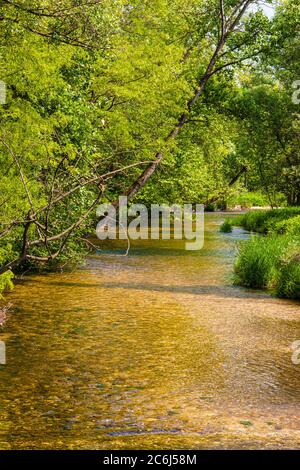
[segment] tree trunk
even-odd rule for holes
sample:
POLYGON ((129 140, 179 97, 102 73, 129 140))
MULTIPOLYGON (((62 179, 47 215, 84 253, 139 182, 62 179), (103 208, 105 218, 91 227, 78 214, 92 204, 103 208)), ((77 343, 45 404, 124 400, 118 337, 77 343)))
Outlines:
MULTIPOLYGON (((247 172, 247 167, 245 166, 243 166, 238 172, 231 180, 228 185, 228 187, 230 187, 234 185, 243 174, 247 172)), ((222 194, 218 195, 211 198, 207 201, 205 205, 207 206, 216 202, 225 196, 226 192, 222 194)))

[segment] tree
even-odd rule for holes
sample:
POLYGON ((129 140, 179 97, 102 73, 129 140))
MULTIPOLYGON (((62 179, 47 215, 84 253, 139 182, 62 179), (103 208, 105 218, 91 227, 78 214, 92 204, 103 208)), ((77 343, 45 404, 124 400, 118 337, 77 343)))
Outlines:
POLYGON ((204 24, 213 25, 208 38, 207 31, 203 28, 204 35, 201 39, 206 42, 207 50, 212 50, 208 57, 207 64, 204 68, 204 72, 200 73, 196 80, 196 88, 191 98, 187 101, 185 109, 178 119, 173 128, 164 139, 165 143, 164 147, 155 154, 154 160, 133 183, 126 192, 126 196, 131 199, 145 184, 152 175, 162 160, 165 152, 169 147, 193 114, 193 110, 195 105, 203 93, 209 80, 215 75, 227 68, 240 64, 257 56, 262 50, 262 35, 258 34, 265 29, 266 24, 266 20, 264 16, 259 14, 259 22, 254 14, 254 21, 248 20, 241 25, 241 22, 248 8, 256 2, 249 0, 241 0, 237 2, 225 2, 221 0, 218 5, 213 1, 209 14, 213 21, 209 20, 207 16, 203 14, 204 24))
POLYGON ((271 24, 261 12, 252 12, 248 9, 257 2, 249 0, 170 1, 164 0, 136 0, 129 3, 124 1, 80 2, 62 1, 54 6, 48 2, 24 1, 2 1, 0 15, 3 28, 0 37, 0 49, 5 67, 1 74, 7 85, 8 103, 0 108, 1 129, 0 154, 0 200, 1 272, 20 266, 42 262, 61 262, 75 257, 86 243, 84 236, 90 224, 94 225, 93 212, 99 201, 113 200, 121 194, 136 195, 164 160, 165 180, 182 199, 197 197, 209 199, 223 194, 222 187, 226 187, 239 176, 243 165, 238 164, 233 175, 227 178, 225 163, 234 150, 233 140, 237 131, 236 123, 222 117, 218 109, 220 97, 237 81, 237 71, 250 67, 265 49, 271 24), (180 178, 180 185, 176 189, 176 178, 180 178))

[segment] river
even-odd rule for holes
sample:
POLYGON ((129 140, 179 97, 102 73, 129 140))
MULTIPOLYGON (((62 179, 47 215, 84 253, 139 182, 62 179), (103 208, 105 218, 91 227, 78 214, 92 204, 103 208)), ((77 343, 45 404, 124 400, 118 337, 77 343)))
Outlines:
POLYGON ((217 230, 225 215, 209 213, 206 217, 205 247, 197 252, 184 251, 181 241, 145 241, 134 244, 127 257, 105 250, 89 258, 86 267, 72 272, 26 276, 6 298, 14 305, 8 320, 0 332, 0 339, 6 343, 7 364, 0 366, 0 449, 227 449, 300 448, 300 365, 293 365, 291 343, 300 338, 300 303, 277 299, 266 293, 233 286, 231 276, 237 242, 250 236, 241 229, 235 229, 232 234, 222 234, 217 230))

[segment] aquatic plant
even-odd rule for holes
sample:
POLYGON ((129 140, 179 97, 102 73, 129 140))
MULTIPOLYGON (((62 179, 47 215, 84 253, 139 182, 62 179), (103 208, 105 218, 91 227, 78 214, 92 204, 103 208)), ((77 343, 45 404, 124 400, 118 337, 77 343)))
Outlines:
POLYGON ((228 233, 232 232, 232 224, 230 220, 226 219, 220 227, 220 231, 224 233, 228 233))
POLYGON ((254 237, 247 241, 240 243, 239 252, 234 268, 235 276, 235 283, 246 287, 255 288, 273 288, 279 297, 298 299, 300 298, 300 238, 289 235, 278 235, 274 234, 263 237, 254 237))

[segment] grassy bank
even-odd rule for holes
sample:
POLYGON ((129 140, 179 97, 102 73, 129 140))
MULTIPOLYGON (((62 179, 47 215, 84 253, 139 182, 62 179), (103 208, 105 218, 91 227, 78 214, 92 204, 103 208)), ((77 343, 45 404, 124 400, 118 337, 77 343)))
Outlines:
POLYGON ((268 210, 253 210, 241 215, 236 218, 231 220, 231 224, 237 225, 242 227, 249 231, 259 232, 264 234, 271 233, 283 234, 292 231, 300 233, 300 207, 291 207, 287 208, 268 210))
POLYGON ((13 288, 13 284, 12 280, 14 276, 13 275, 13 274, 10 270, 5 273, 1 275, 0 276, 0 301, 2 298, 2 293, 7 290, 12 290, 13 288))
POLYGON ((242 215, 225 223, 221 230, 225 231, 229 231, 229 226, 234 224, 242 227, 250 231, 254 231, 263 234, 263 236, 254 236, 249 240, 241 243, 239 247, 239 251, 235 266, 235 282, 240 285, 252 288, 273 289, 279 297, 295 299, 300 299, 300 207, 292 208, 278 209, 266 211, 253 211, 242 215))

